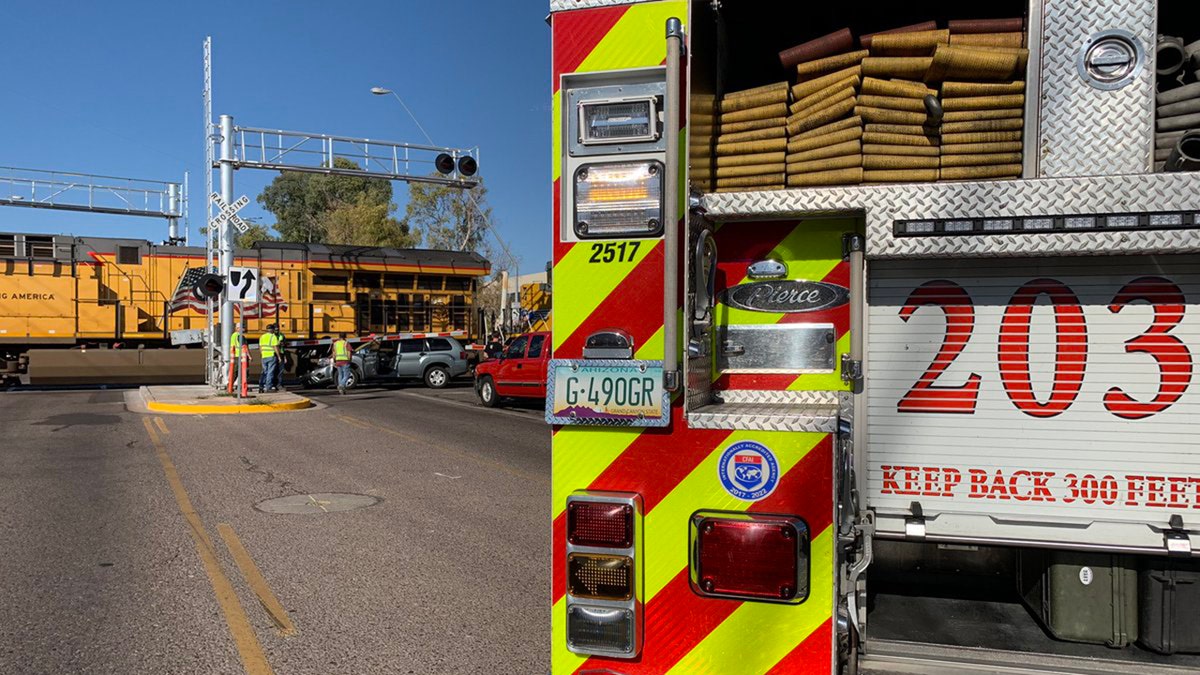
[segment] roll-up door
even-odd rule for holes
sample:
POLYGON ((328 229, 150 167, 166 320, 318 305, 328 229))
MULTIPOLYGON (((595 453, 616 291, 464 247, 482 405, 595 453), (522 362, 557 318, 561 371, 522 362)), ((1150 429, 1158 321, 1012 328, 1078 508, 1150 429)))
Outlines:
POLYGON ((968 541, 1001 540, 1161 548, 1173 515, 1187 529, 1200 530, 1200 383, 1196 383, 1195 357, 1200 351, 1200 259, 1194 256, 1096 258, 931 260, 872 263, 870 267, 867 382, 869 477, 869 504, 876 509, 882 532, 916 535, 968 541))

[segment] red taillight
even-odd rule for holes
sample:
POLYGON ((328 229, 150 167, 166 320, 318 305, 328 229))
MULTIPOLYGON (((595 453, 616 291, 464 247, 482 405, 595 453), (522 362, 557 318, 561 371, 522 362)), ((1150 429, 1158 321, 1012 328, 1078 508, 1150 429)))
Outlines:
POLYGON ((467 353, 465 350, 461 350, 459 356, 460 360, 466 360, 467 358, 467 353))
POLYGON ((802 601, 807 594, 808 565, 807 556, 807 529, 802 520, 790 517, 731 514, 697 513, 692 520, 692 541, 691 579, 694 590, 704 595, 782 602, 802 601))
POLYGON ((568 496, 566 508, 566 583, 566 647, 572 653, 623 659, 636 658, 641 651, 644 617, 644 593, 642 551, 642 499, 638 494, 600 491, 578 491, 568 496))
POLYGON ((627 504, 604 502, 570 501, 567 510, 567 538, 569 543, 576 546, 585 546, 607 548, 630 548, 633 544, 633 508, 627 504))

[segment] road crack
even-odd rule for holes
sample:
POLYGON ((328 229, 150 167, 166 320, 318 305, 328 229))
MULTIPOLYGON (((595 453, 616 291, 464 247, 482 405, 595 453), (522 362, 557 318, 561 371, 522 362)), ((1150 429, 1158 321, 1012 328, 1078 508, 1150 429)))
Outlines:
POLYGON ((263 484, 276 484, 284 492, 279 496, 286 496, 287 494, 304 495, 310 494, 306 491, 298 488, 290 481, 277 479, 274 472, 263 468, 246 456, 239 456, 239 458, 244 465, 246 471, 261 476, 263 484))

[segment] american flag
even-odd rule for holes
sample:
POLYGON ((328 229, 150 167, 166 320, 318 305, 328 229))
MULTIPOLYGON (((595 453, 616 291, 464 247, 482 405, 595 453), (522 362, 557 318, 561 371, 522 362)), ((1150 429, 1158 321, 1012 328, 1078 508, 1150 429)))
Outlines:
POLYGON ((170 305, 170 312, 174 313, 184 309, 190 308, 201 313, 207 313, 207 303, 196 297, 193 291, 195 285, 206 272, 206 268, 186 268, 178 283, 170 305))
MULTIPOLYGON (((259 301, 255 303, 235 303, 236 312, 243 318, 261 318, 277 316, 280 311, 287 310, 288 304, 282 297, 275 277, 265 276, 261 279, 259 291, 259 301)), ((206 301, 198 299, 193 292, 194 286, 206 272, 206 268, 186 268, 180 279, 170 305, 171 314, 188 308, 205 315, 208 310, 206 301)))

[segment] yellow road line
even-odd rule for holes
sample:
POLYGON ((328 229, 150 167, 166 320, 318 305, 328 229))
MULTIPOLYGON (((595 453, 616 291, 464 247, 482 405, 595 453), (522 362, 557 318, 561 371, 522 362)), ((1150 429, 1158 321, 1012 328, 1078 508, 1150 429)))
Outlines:
POLYGON ((367 429, 372 428, 368 424, 361 422, 355 418, 347 416, 339 415, 335 415, 336 418, 343 421, 351 424, 360 428, 367 429))
POLYGON ((549 482, 546 477, 522 471, 501 462, 482 456, 432 442, 426 438, 411 435, 397 430, 355 417, 342 415, 334 415, 333 417, 349 424, 363 428, 368 428, 401 438, 410 442, 464 458, 499 468, 505 472, 525 480, 531 479, 541 482, 549 482))
POLYGON ((245 672, 249 675, 269 675, 273 673, 255 633, 230 582, 222 570, 216 556, 212 541, 181 482, 178 472, 149 418, 143 418, 143 422, 176 500, 181 513, 187 523, 198 553, 209 579, 231 635, 234 640, 245 672))
POLYGON ((296 633, 295 627, 288 614, 273 592, 265 579, 231 526, 226 523, 218 523, 217 529, 247 583, 278 628, 279 635, 290 636, 296 633))
POLYGON ((162 434, 166 435, 171 434, 169 430, 166 426, 164 420, 160 417, 155 417, 154 422, 162 434))

